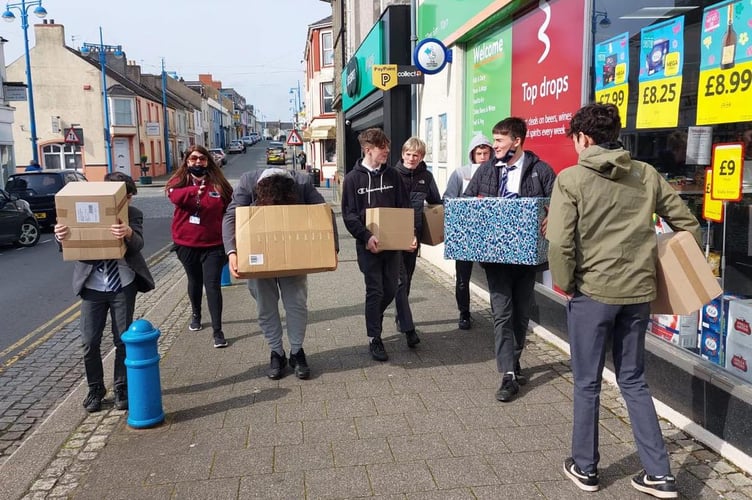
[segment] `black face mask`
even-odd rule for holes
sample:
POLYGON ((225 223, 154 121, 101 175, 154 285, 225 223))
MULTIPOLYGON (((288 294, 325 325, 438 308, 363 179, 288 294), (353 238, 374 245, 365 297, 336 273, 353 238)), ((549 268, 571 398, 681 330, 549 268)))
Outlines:
POLYGON ((206 169, 202 167, 189 167, 188 170, 193 176, 198 177, 202 177, 206 175, 206 169))
POLYGON ((512 148, 510 148, 507 152, 502 158, 498 160, 506 164, 508 164, 511 159, 513 158, 516 153, 516 149, 512 148))

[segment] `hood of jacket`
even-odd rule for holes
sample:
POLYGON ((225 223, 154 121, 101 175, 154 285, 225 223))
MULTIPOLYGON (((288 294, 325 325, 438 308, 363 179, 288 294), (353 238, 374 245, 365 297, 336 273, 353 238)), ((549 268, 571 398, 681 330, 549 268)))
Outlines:
POLYGON ((470 165, 474 163, 473 152, 478 146, 482 146, 485 145, 492 149, 492 145, 488 138, 482 134, 478 133, 472 138, 469 144, 467 153, 470 161, 470 165))
POLYGON ((614 180, 623 178, 631 173, 632 169, 632 159, 630 153, 617 143, 608 143, 610 144, 595 145, 584 149, 579 155, 579 164, 586 168, 594 171, 599 175, 605 178, 614 180))

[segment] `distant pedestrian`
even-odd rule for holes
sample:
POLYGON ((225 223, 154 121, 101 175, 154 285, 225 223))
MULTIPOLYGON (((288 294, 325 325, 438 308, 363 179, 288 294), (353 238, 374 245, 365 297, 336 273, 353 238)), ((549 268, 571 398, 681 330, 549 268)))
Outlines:
MULTIPOLYGON (((113 236, 124 241, 126 248, 125 256, 121 259, 76 261, 73 270, 73 287, 75 294, 81 297, 80 323, 84 365, 89 391, 82 405, 89 412, 99 412, 106 392, 100 346, 107 318, 109 312, 115 350, 114 373, 114 407, 123 410, 128 408, 127 383, 127 374, 124 362, 126 353, 121 337, 133 321, 137 292, 146 292, 155 288, 155 284, 141 251, 144 245, 143 234, 143 213, 138 209, 130 205, 133 196, 137 194, 137 187, 132 178, 120 172, 106 174, 104 181, 125 182, 128 204, 128 225, 120 222, 111 226, 110 231, 113 236)), ((57 223, 54 227, 54 235, 59 244, 71 236, 69 226, 57 223)))
MULTIPOLYGON (((400 251, 380 250, 378 238, 369 231, 365 224, 366 209, 379 207, 410 208, 410 200, 397 171, 385 163, 388 158, 390 141, 381 128, 372 128, 361 132, 358 138, 363 155, 356 163, 353 169, 346 175, 343 183, 342 216, 346 227, 356 241, 356 249, 359 268, 364 276, 366 290, 365 305, 366 332, 369 339, 369 351, 373 359, 379 361, 387 361, 388 357, 382 341, 383 314, 394 298, 397 290, 400 267, 400 251)), ((417 249, 417 239, 413 239, 411 251, 417 249)))
POLYGON ((298 155, 298 160, 300 165, 300 169, 302 170, 306 170, 307 155, 306 154, 302 149, 298 155))
POLYGON ((36 172, 41 171, 43 170, 41 166, 39 164, 37 160, 31 160, 28 165, 25 169, 26 172, 36 172))
MULTIPOLYGON (((496 400, 503 402, 512 402, 519 390, 519 386, 528 382, 521 369, 520 360, 525 344, 531 309, 534 298, 535 275, 539 267, 530 265, 493 263, 483 263, 488 283, 493 317, 497 370, 502 376, 501 386, 496 393, 496 400)), ((469 183, 464 195, 471 196, 512 198, 523 197, 549 197, 553 188, 555 174, 551 167, 534 153, 522 150, 528 129, 524 119, 516 117, 509 117, 497 123, 493 129, 493 146, 495 157, 481 165, 469 183)))
MULTIPOLYGON (((438 188, 432 174, 423 160, 426 152, 426 145, 419 137, 410 137, 402 146, 401 159, 395 166, 409 195, 411 205, 415 213, 414 224, 416 236, 422 233, 423 213, 426 202, 430 204, 438 204, 442 203, 438 188)), ((418 254, 417 250, 412 252, 401 252, 401 257, 399 279, 395 300, 397 329, 405 334, 408 347, 412 348, 421 342, 416 332, 409 300, 412 278, 415 270, 418 254)), ((421 245, 417 244, 418 250, 421 245)))
POLYGON ((214 347, 219 348, 227 346, 222 327, 222 308, 221 275, 222 269, 227 262, 222 240, 222 219, 232 196, 232 187, 207 149, 199 145, 188 147, 188 152, 180 166, 167 182, 165 190, 170 201, 175 205, 172 226, 173 249, 184 268, 188 279, 188 295, 191 303, 192 314, 189 326, 190 331, 202 330, 202 289, 206 288, 207 302, 212 324, 214 347))
MULTIPOLYGON (((278 306, 280 296, 286 313, 287 335, 290 346, 289 363, 298 379, 309 379, 310 370, 303 347, 307 325, 307 274, 275 278, 248 279, 248 287, 257 304, 259 325, 271 350, 269 368, 267 375, 270 379, 277 380, 284 376, 287 360, 283 344, 283 329, 278 306)), ((224 218, 223 227, 224 245, 228 255, 230 273, 239 280, 235 226, 236 208, 249 205, 312 204, 325 203, 325 199, 313 186, 308 175, 279 168, 269 168, 246 173, 240 178, 224 218)), ((335 250, 339 251, 336 224, 333 215, 332 220, 335 237, 335 250)))
MULTIPOLYGON (((447 182, 447 187, 443 196, 444 200, 451 198, 458 198, 462 196, 470 181, 480 165, 490 159, 492 151, 491 143, 484 135, 479 133, 470 140, 469 153, 470 163, 457 168, 450 176, 447 182)), ((455 296, 459 314, 458 326, 462 331, 471 329, 473 320, 470 310, 470 283, 473 267, 473 261, 456 260, 455 265, 456 278, 455 296)))
POLYGON ((546 235, 550 243, 549 261, 554 283, 569 296, 567 311, 572 374, 574 382, 574 412, 571 457, 564 461, 564 473, 583 491, 599 490, 598 412, 605 355, 608 348, 612 349, 617 382, 627 406, 639 457, 645 469, 632 479, 632 486, 640 491, 659 498, 675 498, 678 494, 652 399, 644 377, 645 337, 651 302, 656 296, 656 238, 652 218, 654 213, 664 218, 672 229, 690 231, 700 243, 700 226, 678 194, 651 165, 633 159, 617 140, 622 123, 615 105, 598 103, 584 106, 572 118, 567 131, 579 156, 578 164, 560 172, 553 190, 546 235))

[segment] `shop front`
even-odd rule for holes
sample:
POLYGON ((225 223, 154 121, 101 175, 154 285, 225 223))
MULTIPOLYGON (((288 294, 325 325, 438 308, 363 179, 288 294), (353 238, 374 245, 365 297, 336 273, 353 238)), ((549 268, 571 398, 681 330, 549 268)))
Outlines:
MULTIPOLYGON (((481 132, 489 137, 494 124, 509 115, 526 118, 529 133, 524 148, 538 154, 558 171, 576 163, 576 154, 564 131, 572 114, 583 104, 595 100, 617 104, 623 120, 622 141, 635 158, 653 164, 685 199, 703 225, 707 252, 723 287, 724 297, 690 317, 655 317, 648 336, 648 377, 654 396, 684 417, 746 454, 752 455, 752 342, 752 289, 752 163, 752 28, 752 5, 743 1, 668 1, 662 2, 606 0, 554 0, 547 2, 468 0, 461 9, 452 2, 424 0, 418 8, 418 38, 436 37, 453 51, 454 61, 446 73, 427 78, 420 99, 420 134, 434 153, 431 163, 441 189, 454 168, 469 161, 465 148, 473 134, 481 132), (442 119, 446 124, 447 146, 433 145, 442 119)), ((566 299, 551 288, 543 275, 536 288, 536 322, 566 342, 566 299)), ((422 256, 452 273, 454 267, 443 259, 441 246, 424 249, 422 256)), ((485 288, 481 277, 475 285, 485 288)))

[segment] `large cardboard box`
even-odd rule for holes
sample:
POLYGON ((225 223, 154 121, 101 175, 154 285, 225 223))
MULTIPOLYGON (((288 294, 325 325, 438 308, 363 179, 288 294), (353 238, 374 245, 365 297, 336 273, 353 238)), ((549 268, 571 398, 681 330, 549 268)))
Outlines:
POLYGON ((694 349, 698 347, 699 333, 698 311, 688 315, 651 315, 648 326, 648 332, 667 341, 680 346, 680 347, 694 349))
POLYGON ((62 242, 63 259, 67 261, 76 260, 117 259, 124 257, 126 249, 124 240, 115 238, 111 233, 110 226, 120 222, 128 225, 128 203, 125 182, 73 182, 65 185, 55 196, 55 201, 58 223, 66 225, 70 228, 70 236, 62 242))
POLYGON ((657 280, 657 297, 651 304, 651 314, 675 314, 686 315, 699 310, 717 296, 721 295, 722 291, 711 269, 697 243, 689 232, 681 232, 662 234, 657 235, 658 243, 657 280))
POLYGON ((380 207, 366 209, 366 227, 379 241, 378 248, 381 250, 409 250, 415 236, 415 229, 414 225, 415 217, 415 211, 411 208, 392 208, 380 207))
POLYGON ((315 205, 285 205, 236 207, 236 241, 238 260, 238 272, 242 278, 260 278, 281 277, 336 270, 337 264, 331 208, 326 204, 315 205))
POLYGON ((541 233, 541 224, 546 215, 545 207, 550 203, 550 198, 520 198, 514 199, 492 198, 455 198, 446 200, 445 209, 445 258, 458 260, 515 264, 535 265, 547 262, 548 243, 541 233))
POLYGON ((440 204, 436 205, 431 205, 424 207, 423 216, 423 221, 421 239, 421 243, 431 246, 441 244, 444 240, 444 206, 440 204))

